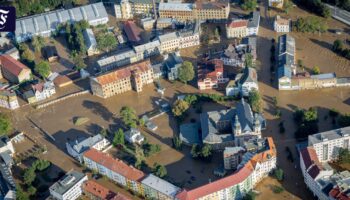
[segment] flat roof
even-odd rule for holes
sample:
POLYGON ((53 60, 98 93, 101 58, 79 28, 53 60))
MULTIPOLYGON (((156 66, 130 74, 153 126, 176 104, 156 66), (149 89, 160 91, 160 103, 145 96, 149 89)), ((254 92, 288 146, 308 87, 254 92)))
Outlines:
POLYGON ((327 141, 339 139, 343 137, 350 136, 350 126, 342 128, 319 133, 308 136, 309 145, 311 145, 319 143, 325 141, 327 141))
POLYGON ((70 171, 63 177, 58 181, 55 183, 50 187, 50 191, 53 191, 57 193, 62 195, 64 194, 71 188, 75 185, 81 180, 86 177, 86 178, 88 177, 84 174, 77 171, 70 171))
POLYGON ((159 3, 159 11, 163 10, 180 11, 187 11, 191 12, 193 9, 193 4, 191 3, 159 3))

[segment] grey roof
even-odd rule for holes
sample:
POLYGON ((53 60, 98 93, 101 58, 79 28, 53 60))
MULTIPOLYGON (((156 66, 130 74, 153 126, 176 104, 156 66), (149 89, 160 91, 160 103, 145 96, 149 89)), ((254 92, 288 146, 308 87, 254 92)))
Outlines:
POLYGON ((170 197, 174 198, 176 194, 180 191, 180 188, 152 174, 150 174, 140 182, 142 183, 142 184, 154 189, 170 197))
POLYGON ((341 128, 319 133, 308 136, 309 145, 313 145, 324 141, 325 140, 329 140, 327 141, 339 139, 343 137, 350 136, 350 126, 347 127, 341 128))
POLYGON ((240 152, 241 151, 245 151, 245 149, 243 147, 239 146, 235 147, 225 147, 224 153, 227 154, 225 153, 230 154, 235 154, 240 152))
POLYGON ((125 132, 125 137, 130 138, 134 135, 138 134, 141 132, 139 130, 135 128, 131 128, 131 129, 125 132))
POLYGON ((257 79, 257 73, 255 69, 254 68, 246 67, 245 67, 243 75, 239 81, 241 85, 242 84, 248 82, 252 82, 256 83, 258 82, 257 79))
POLYGON ((193 4, 191 3, 159 3, 159 7, 158 10, 160 11, 164 10, 179 11, 192 11, 193 9, 193 4))
POLYGON ((71 22, 79 21, 85 19, 90 23, 104 18, 108 18, 106 10, 102 2, 98 2, 100 3, 91 4, 66 10, 62 9, 30 16, 22 18, 16 19, 16 37, 21 36, 30 35, 34 35, 42 33, 54 31, 60 23, 71 22))
POLYGON ((86 46, 89 50, 89 48, 96 48, 97 44, 95 36, 92 30, 93 29, 87 28, 89 29, 85 29, 83 32, 83 34, 85 41, 86 46))
POLYGON ((171 70, 170 69, 175 67, 182 63, 183 63, 183 59, 175 53, 171 53, 167 55, 169 56, 168 57, 165 61, 164 65, 166 66, 167 70, 171 70))
POLYGON ((342 78, 337 78, 337 84, 349 84, 350 82, 350 77, 340 77, 342 78))
POLYGON ((249 19, 248 23, 247 27, 248 25, 248 28, 253 27, 258 27, 260 22, 260 12, 256 11, 255 10, 252 14, 252 18, 249 19))
POLYGON ((331 79, 336 78, 336 74, 334 73, 324 73, 326 74, 311 75, 311 78, 318 79, 331 79))
POLYGON ((237 104, 236 109, 236 114, 238 115, 238 119, 240 123, 241 129, 242 127, 242 132, 249 131, 253 131, 254 120, 254 116, 249 104, 242 98, 242 100, 237 104))
POLYGON ((292 37, 286 34, 282 35, 278 38, 278 54, 279 56, 285 53, 287 53, 291 55, 294 55, 295 53, 295 39, 292 37))
POLYGON ((184 124, 181 124, 180 127, 180 139, 184 142, 191 145, 194 144, 199 144, 201 141, 199 137, 199 124, 197 123, 188 123, 184 124))
POLYGON ((158 18, 157 21, 157 23, 166 23, 170 24, 174 22, 174 19, 170 18, 158 18))
POLYGON ((69 141, 69 144, 76 152, 81 153, 87 150, 94 145, 99 142, 103 140, 104 139, 102 135, 101 134, 97 134, 97 135, 91 137, 85 138, 78 138, 77 140, 73 140, 69 141))
POLYGON ((210 111, 212 112, 202 113, 200 116, 202 132, 202 138, 203 142, 208 143, 218 143, 231 141, 234 139, 232 134, 220 134, 219 131, 216 126, 219 121, 230 121, 232 124, 232 120, 235 114, 235 110, 233 109, 228 109, 230 110, 210 111))
POLYGON ((81 180, 85 177, 86 177, 86 175, 77 171, 70 171, 63 177, 58 181, 55 183, 50 187, 50 192, 51 190, 61 195, 65 194, 70 188, 74 186, 81 180))
POLYGON ((144 44, 136 46, 134 46, 134 50, 138 53, 142 53, 148 50, 151 50, 155 48, 159 48, 160 46, 160 44, 159 40, 157 40, 144 44))
MULTIPOLYGON (((128 0, 133 3, 144 4, 153 4, 153 1, 151 0, 128 0)), ((159 3, 161 1, 159 0, 155 0, 155 3, 159 3)))
POLYGON ((101 58, 101 59, 97 61, 98 66, 101 67, 109 65, 123 60, 132 58, 136 56, 136 54, 134 50, 127 50, 125 51, 116 53, 116 54, 105 58, 101 58))
POLYGON ((168 33, 163 35, 158 36, 158 38, 160 42, 160 43, 169 41, 170 40, 174 40, 178 38, 179 37, 177 33, 178 32, 170 32, 172 33, 168 33))
POLYGON ((294 61, 295 59, 294 55, 289 54, 285 53, 285 54, 280 55, 278 59, 279 65, 286 65, 290 66, 294 65, 294 61))
POLYGON ((291 67, 286 65, 283 65, 279 67, 278 68, 277 70, 278 78, 286 77, 291 78, 292 76, 292 71, 291 67))
POLYGON ((10 140, 8 136, 7 135, 4 135, 0 136, 0 148, 5 147, 3 146, 7 146, 7 144, 10 140))

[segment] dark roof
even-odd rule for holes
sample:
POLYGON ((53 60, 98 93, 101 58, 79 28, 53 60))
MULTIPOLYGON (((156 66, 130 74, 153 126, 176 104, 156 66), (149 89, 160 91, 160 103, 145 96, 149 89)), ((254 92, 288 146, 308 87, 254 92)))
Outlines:
POLYGON ((259 26, 260 18, 260 12, 256 11, 255 11, 251 13, 252 17, 249 19, 248 23, 248 27, 257 27, 259 26))
POLYGON ((291 78, 292 76, 292 71, 291 67, 286 65, 281 65, 283 66, 279 66, 277 70, 278 78, 281 78, 287 76, 285 77, 291 78))
POLYGON ((46 46, 42 48, 42 52, 45 59, 49 59, 49 58, 58 56, 57 50, 55 46, 46 46))
POLYGON ((286 34, 279 36, 278 41, 278 55, 280 55, 284 53, 288 53, 292 55, 296 54, 295 53, 295 39, 292 37, 286 34))
POLYGON ((129 20, 124 23, 124 30, 126 34, 129 41, 134 42, 140 42, 141 40, 141 35, 142 29, 137 26, 134 22, 129 20))

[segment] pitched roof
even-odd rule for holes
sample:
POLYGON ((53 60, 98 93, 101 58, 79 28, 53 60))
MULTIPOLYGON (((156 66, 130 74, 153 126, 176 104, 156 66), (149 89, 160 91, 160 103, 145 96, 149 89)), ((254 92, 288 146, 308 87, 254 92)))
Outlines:
POLYGON ((233 21, 227 25, 229 28, 234 28, 243 27, 247 27, 248 23, 248 21, 246 20, 235 20, 233 21))
POLYGON ((95 196, 100 198, 104 200, 130 200, 127 197, 119 193, 118 194, 112 191, 96 182, 91 180, 87 180, 89 181, 84 182, 83 186, 83 190, 88 193, 92 194, 95 196))
POLYGON ((319 162, 315 149, 312 147, 308 147, 306 148, 305 148, 300 151, 301 155, 302 158, 306 169, 308 169, 311 165, 315 164, 319 164, 319 162))
POLYGON ((118 159, 114 158, 110 155, 106 153, 101 152, 95 149, 90 149, 84 153, 84 157, 85 157, 109 169, 127 178, 128 179, 135 181, 140 181, 145 175, 143 172, 133 167, 128 165, 122 161, 118 159))
POLYGON ((139 42, 141 40, 140 35, 143 30, 136 25, 133 21, 129 20, 124 23, 124 30, 129 40, 133 42, 139 42))
POLYGON ((201 1, 197 1, 195 2, 196 8, 197 9, 223 9, 229 6, 227 1, 207 1, 209 2, 201 1))
POLYGON ((223 61, 219 59, 213 59, 202 63, 198 68, 198 73, 197 71, 198 77, 198 82, 202 81, 205 79, 209 78, 213 81, 217 81, 217 77, 218 73, 224 74, 223 73, 224 69, 223 68, 223 61))
POLYGON ((110 83, 115 82, 120 80, 131 76, 133 70, 138 70, 142 72, 145 72, 152 69, 151 65, 150 60, 145 60, 140 62, 127 65, 127 66, 120 69, 115 70, 95 77, 96 81, 101 85, 105 85, 110 83))
POLYGON ((12 56, 6 55, 1 55, 0 58, 1 63, 2 67, 3 68, 4 68, 12 74, 16 76, 17 76, 24 70, 30 70, 29 68, 20 62, 11 57, 12 56))

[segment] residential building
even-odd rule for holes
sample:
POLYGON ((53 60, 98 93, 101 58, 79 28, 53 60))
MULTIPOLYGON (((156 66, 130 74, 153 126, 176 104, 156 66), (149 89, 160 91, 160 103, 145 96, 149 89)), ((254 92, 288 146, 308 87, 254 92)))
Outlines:
POLYGON ((196 20, 207 20, 220 21, 228 19, 229 11, 230 7, 228 1, 197 1, 194 3, 174 3, 170 2, 166 3, 159 3, 159 18, 173 18, 179 21, 196 20))
POLYGON ((179 39, 180 46, 179 47, 180 49, 189 47, 196 46, 200 45, 200 32, 201 34, 200 25, 201 25, 200 21, 197 20, 196 22, 192 23, 188 23, 182 30, 178 31, 179 39))
POLYGON ((309 146, 313 147, 316 152, 318 160, 321 162, 327 162, 335 160, 338 156, 340 147, 341 148, 350 149, 349 141, 350 139, 350 127, 344 127, 346 128, 342 128, 328 131, 315 134, 308 137, 308 142, 309 146))
POLYGON ((278 89, 281 90, 288 90, 292 89, 291 78, 292 80, 292 75, 296 74, 295 57, 295 51, 296 53, 295 44, 295 39, 289 35, 285 34, 286 35, 279 36, 278 41, 277 51, 278 59, 277 57, 278 67, 277 71, 278 85, 278 89))
POLYGON ((149 60, 145 60, 140 62, 132 64, 122 68, 93 77, 90 78, 90 83, 91 89, 94 95, 104 98, 107 98, 112 96, 118 94, 134 89, 137 92, 141 92, 144 85, 149 84, 153 82, 153 70, 151 64, 149 60))
POLYGON ((261 138, 261 130, 266 129, 266 122, 262 115, 255 113, 254 115, 249 104, 242 99, 237 105, 235 109, 222 110, 218 111, 214 111, 203 113, 200 116, 201 127, 202 133, 202 139, 203 143, 212 145, 213 149, 223 149, 227 146, 236 144, 234 140, 241 138, 261 138))
POLYGON ((242 199, 248 192, 252 190, 257 183, 263 178, 268 176, 268 173, 272 171, 276 166, 276 149, 272 138, 267 138, 266 140, 267 146, 265 150, 255 155, 249 160, 240 168, 232 174, 218 180, 214 181, 202 186, 189 190, 184 189, 176 195, 176 199, 181 200, 197 200, 220 199, 242 199))
POLYGON ((235 45, 237 44, 229 44, 228 46, 221 55, 220 58, 224 63, 224 65, 232 66, 235 67, 244 68, 245 62, 246 57, 250 54, 252 57, 253 64, 254 63, 257 57, 256 48, 256 37, 245 37, 247 38, 243 38, 241 44, 235 45))
POLYGON ((180 188, 152 174, 150 174, 144 178, 141 182, 144 192, 144 196, 148 199, 168 200, 172 200, 175 199, 176 194, 180 191, 180 188))
POLYGON ((144 140, 144 137, 139 130, 135 128, 131 128, 131 129, 125 132, 125 137, 126 141, 127 141, 132 144, 135 143, 141 145, 144 140))
POLYGON ((173 28, 176 22, 176 19, 170 18, 158 18, 156 22, 156 28, 159 29, 169 28, 173 28))
POLYGON ((181 66, 183 62, 183 60, 178 52, 174 53, 171 53, 164 56, 164 66, 163 68, 168 79, 169 80, 173 81, 178 79, 178 75, 179 69, 181 66))
POLYGON ((156 10, 158 3, 159 5, 160 0, 129 0, 131 4, 132 13, 135 15, 136 14, 142 14, 148 16, 155 16, 156 18, 156 10))
POLYGON ((197 82, 198 87, 200 90, 211 89, 215 89, 220 87, 218 86, 228 82, 230 80, 224 76, 223 70, 223 61, 222 61, 218 59, 213 59, 208 61, 203 61, 203 62, 199 64, 197 73, 198 77, 197 82))
POLYGON ((158 36, 158 38, 160 42, 160 48, 162 53, 170 53, 176 50, 179 50, 180 45, 180 41, 179 36, 176 31, 162 35, 158 36))
POLYGON ((134 50, 130 49, 129 50, 118 52, 115 54, 111 56, 99 59, 97 62, 97 64, 99 71, 104 72, 106 72, 120 67, 123 66, 137 62, 143 60, 140 58, 138 58, 134 50))
POLYGON ((1 107, 13 110, 19 108, 19 105, 16 93, 11 91, 5 90, 0 90, 0 107, 1 107))
POLYGON ((150 17, 145 18, 141 19, 141 23, 143 28, 146 30, 151 31, 153 28, 155 24, 156 20, 150 17))
POLYGON ((259 30, 260 18, 260 13, 259 11, 255 11, 251 13, 251 17, 249 18, 247 26, 248 32, 248 36, 254 36, 258 35, 259 30))
POLYGON ((124 31, 127 37, 129 42, 130 42, 134 45, 136 45, 141 44, 142 40, 141 38, 141 34, 143 31, 143 29, 142 29, 135 24, 133 20, 129 20, 124 22, 124 31))
POLYGON ((13 83, 20 83, 26 80, 30 80, 31 78, 31 70, 26 66, 20 62, 8 55, 0 55, 0 62, 1 72, 2 76, 0 74, 0 77, 2 77, 13 83))
POLYGON ((145 176, 143 172, 133 167, 128 165, 122 161, 114 158, 108 154, 98 151, 95 149, 90 149, 83 154, 83 159, 86 166, 90 169, 95 170, 99 173, 106 176, 113 181, 122 186, 126 187, 134 192, 138 194, 143 194, 142 186, 140 182, 145 176))
POLYGON ((274 22, 274 31, 280 33, 286 33, 291 31, 291 21, 292 20, 283 18, 278 15, 277 15, 274 22))
POLYGON ((236 95, 240 94, 243 96, 249 96, 249 93, 254 90, 258 91, 259 89, 258 87, 257 74, 256 70, 254 68, 246 67, 243 72, 242 74, 238 74, 235 81, 230 81, 226 88, 226 96, 238 96, 236 95))
POLYGON ((50 46, 46 46, 42 48, 43 57, 50 62, 54 62, 58 61, 59 57, 59 55, 58 55, 56 47, 52 45, 48 45, 50 46))
POLYGON ((2 135, 4 136, 0 136, 0 152, 1 156, 5 153, 11 156, 12 157, 14 156, 15 152, 15 150, 13 146, 12 142, 7 135, 2 135))
POLYGON ((6 165, 4 161, 3 163, 2 159, 0 162, 0 198, 6 200, 15 200, 16 198, 16 184, 13 177, 11 170, 11 166, 6 165))
POLYGON ((15 40, 19 43, 24 42, 30 39, 34 36, 38 36, 47 37, 51 36, 52 32, 56 31, 58 26, 63 23, 70 22, 75 22, 83 20, 86 20, 91 26, 95 26, 101 24, 105 24, 109 21, 107 12, 102 2, 91 4, 86 5, 65 10, 66 9, 61 9, 30 16, 25 17, 17 19, 16 22, 15 40))
MULTIPOLYGON (((122 19, 132 19, 133 17, 132 5, 130 1, 128 0, 121 0, 120 4, 121 5, 115 4, 116 8, 115 6, 116 15, 117 17, 118 6, 120 6, 120 10, 121 14, 120 14, 122 19)), ((119 17, 119 14, 118 15, 119 17)))
POLYGON ((89 138, 83 137, 81 137, 74 140, 69 140, 66 144, 66 148, 69 155, 70 155, 81 163, 83 162, 83 153, 90 149, 91 148, 101 151, 105 149, 110 145, 110 142, 100 134, 96 134, 98 135, 87 137, 89 138))
POLYGON ((69 171, 65 176, 55 183, 49 188, 50 193, 53 198, 59 200, 73 200, 77 199, 81 196, 82 192, 82 186, 84 182, 88 180, 87 176, 85 174, 75 171, 69 171))
POLYGON ((248 30, 247 25, 248 27, 248 20, 238 19, 232 21, 226 25, 226 34, 227 38, 237 38, 246 37, 248 34, 248 30))
POLYGON ((94 200, 130 200, 129 198, 124 195, 120 193, 116 193, 103 186, 96 182, 92 180, 87 180, 89 181, 84 182, 83 187, 83 191, 84 193, 89 199, 94 200))
POLYGON ((140 60, 152 57, 153 56, 159 55, 161 51, 160 47, 160 43, 159 40, 154 40, 154 41, 146 43, 141 45, 135 46, 133 48, 136 54, 137 58, 138 59, 140 60))
POLYGON ((225 149, 223 152, 224 163, 224 167, 226 170, 235 169, 236 169, 239 164, 240 162, 241 164, 243 154, 245 153, 245 149, 243 147, 237 146, 239 147, 225 147, 225 149))
POLYGON ((282 8, 283 8, 283 2, 285 1, 281 0, 268 0, 269 6, 269 7, 282 8))
POLYGON ((52 81, 48 81, 44 83, 43 82, 29 85, 23 89, 22 94, 23 92, 23 96, 28 102, 29 103, 35 103, 39 101, 45 100, 45 99, 49 98, 56 93, 55 86, 53 82, 52 81))
POLYGON ((98 50, 96 39, 94 34, 92 30, 93 29, 88 28, 83 31, 83 34, 87 51, 87 55, 90 56, 95 55, 100 53, 99 48, 98 50))

